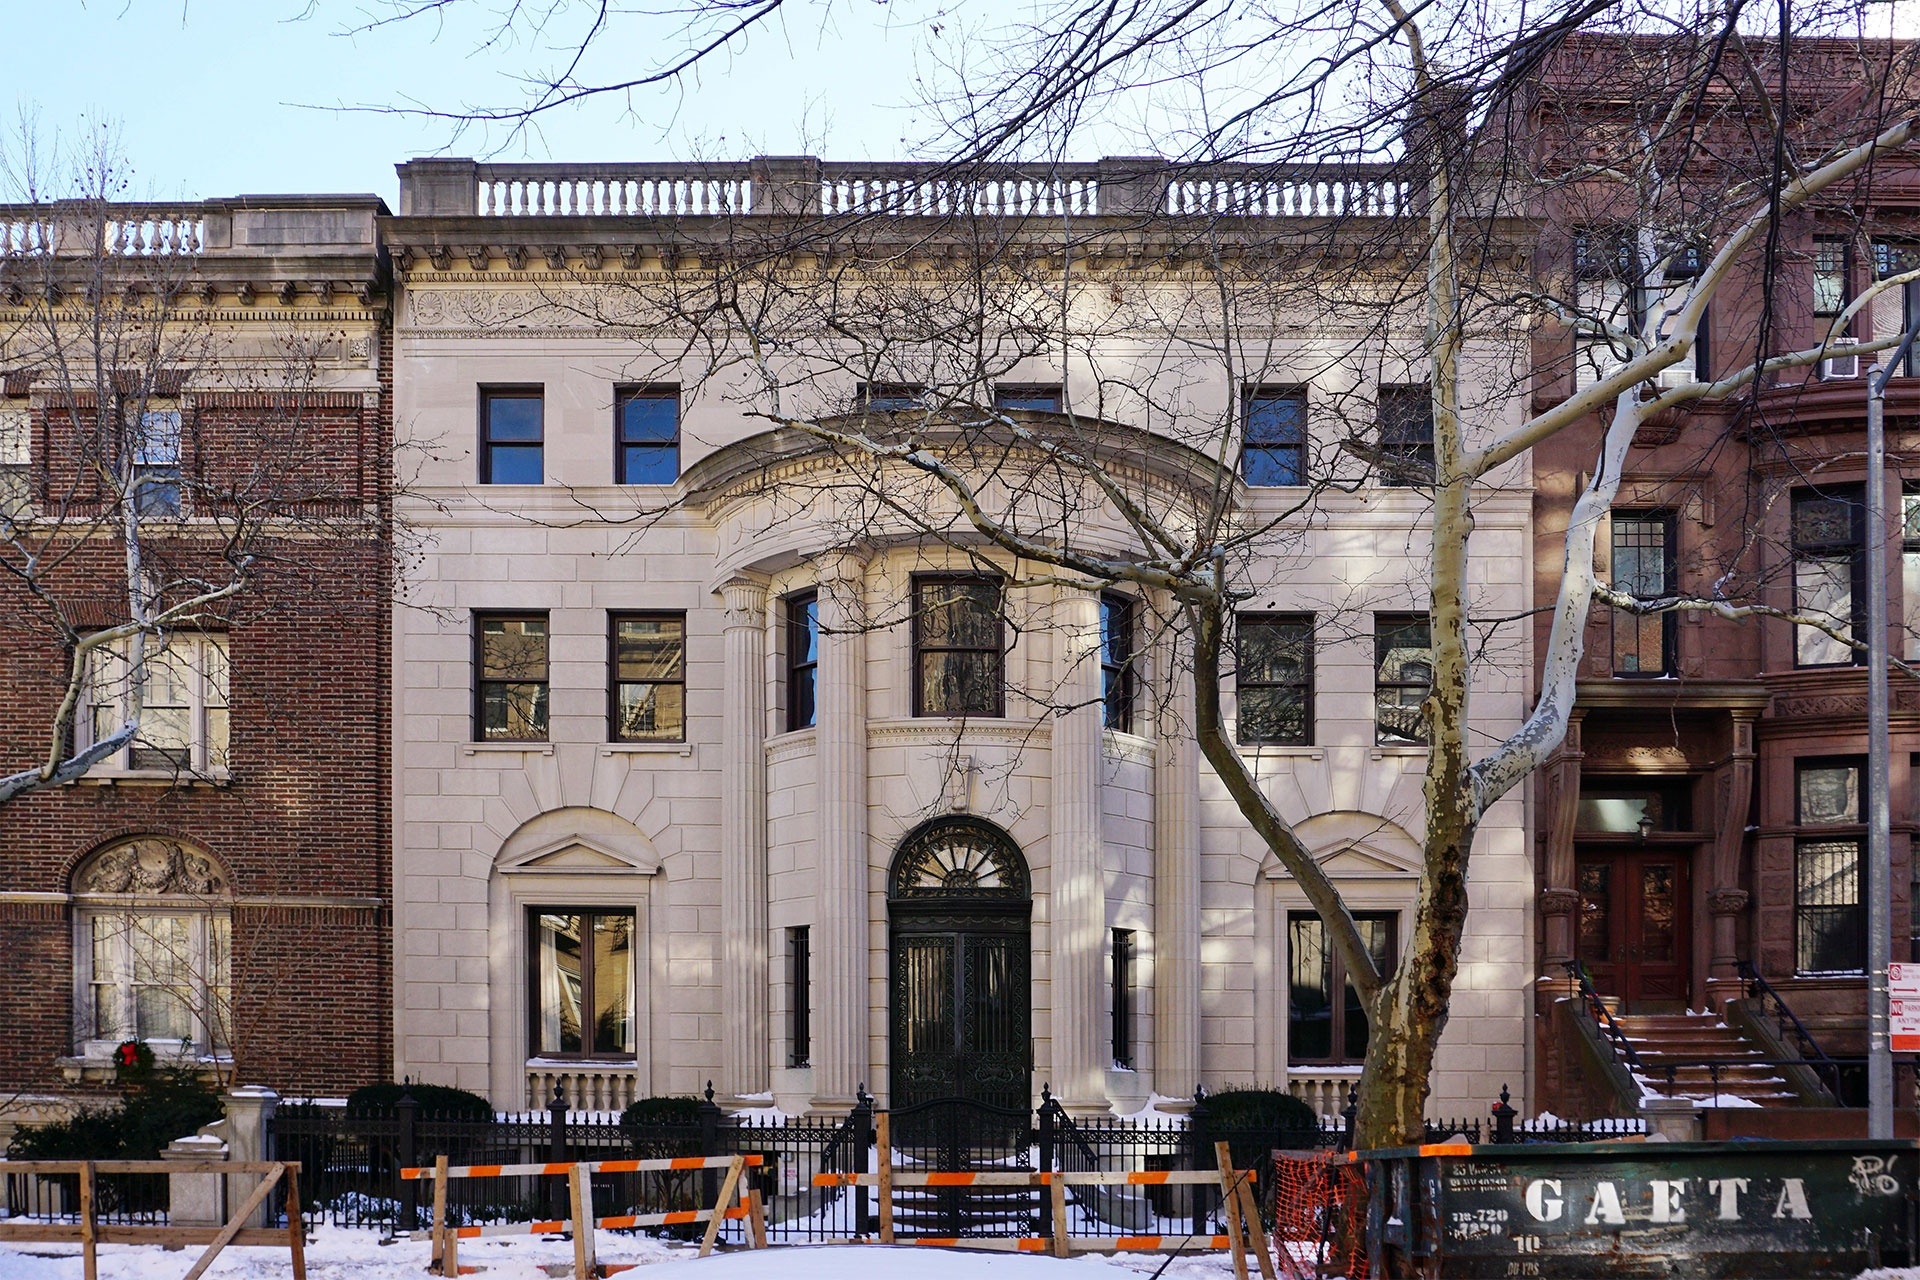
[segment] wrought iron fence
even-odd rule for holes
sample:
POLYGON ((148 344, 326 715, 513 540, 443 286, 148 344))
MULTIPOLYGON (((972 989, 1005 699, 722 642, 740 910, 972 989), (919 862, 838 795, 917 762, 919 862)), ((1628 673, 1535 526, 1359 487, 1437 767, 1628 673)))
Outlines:
MULTIPOLYGON (((166 1223, 169 1205, 169 1179, 164 1173, 110 1173, 95 1171, 93 1220, 99 1225, 150 1225, 166 1223)), ((80 1222, 79 1174, 41 1174, 7 1173, 0 1182, 0 1214, 51 1222, 80 1222)))

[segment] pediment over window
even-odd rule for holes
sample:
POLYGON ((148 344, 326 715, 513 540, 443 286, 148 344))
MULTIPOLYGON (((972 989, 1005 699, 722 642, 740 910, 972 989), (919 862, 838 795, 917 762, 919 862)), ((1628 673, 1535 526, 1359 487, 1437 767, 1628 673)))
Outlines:
POLYGON ((210 853, 189 842, 163 836, 137 836, 113 842, 89 855, 76 869, 71 880, 74 894, 188 895, 206 897, 231 893, 231 879, 224 867, 210 853))
POLYGON ((571 873, 653 875, 660 870, 660 857, 640 829, 613 814, 590 808, 576 807, 543 813, 524 824, 504 841, 495 859, 495 869, 504 874, 571 873))
MULTIPOLYGON (((1318 815, 1300 824, 1295 831, 1324 870, 1336 880, 1394 879, 1403 880, 1419 876, 1423 851, 1410 834, 1388 819, 1360 812, 1337 812, 1318 815)), ((1263 860, 1263 876, 1276 880, 1292 878, 1271 853, 1263 860)))

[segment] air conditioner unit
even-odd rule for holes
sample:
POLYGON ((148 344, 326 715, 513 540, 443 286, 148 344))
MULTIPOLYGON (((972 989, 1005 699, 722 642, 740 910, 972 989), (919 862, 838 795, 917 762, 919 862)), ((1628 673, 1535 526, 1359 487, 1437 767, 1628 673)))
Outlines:
POLYGON ((1691 358, 1663 368, 1657 376, 1657 384, 1663 390, 1684 386, 1696 380, 1691 358))
POLYGON ((1859 355, 1847 355, 1821 360, 1818 367, 1818 377, 1822 380, 1847 379, 1859 377, 1859 355))

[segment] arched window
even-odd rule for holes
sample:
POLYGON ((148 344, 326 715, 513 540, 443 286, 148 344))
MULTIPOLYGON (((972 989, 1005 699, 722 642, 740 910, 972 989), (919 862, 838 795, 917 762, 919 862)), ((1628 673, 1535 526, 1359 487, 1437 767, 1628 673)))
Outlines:
POLYGON ((230 1039, 230 877, 209 853, 185 842, 158 835, 120 840, 91 854, 74 873, 75 933, 75 1041, 81 1057, 104 1057, 119 1043, 133 1038, 148 1041, 158 1050, 184 1056, 222 1053, 230 1039))
POLYGON ((1013 842, 997 828, 983 821, 960 818, 934 821, 923 826, 904 839, 895 857, 888 896, 895 901, 918 899, 1005 898, 1024 901, 1030 896, 1026 862, 1013 842))

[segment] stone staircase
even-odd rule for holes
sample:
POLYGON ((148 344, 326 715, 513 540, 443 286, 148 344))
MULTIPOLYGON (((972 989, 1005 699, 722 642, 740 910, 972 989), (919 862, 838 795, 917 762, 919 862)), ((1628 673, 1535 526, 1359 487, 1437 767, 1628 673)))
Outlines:
POLYGON ((1639 1077, 1645 1089, 1662 1096, 1704 1098, 1715 1096, 1740 1098, 1760 1107, 1800 1106, 1803 1100, 1775 1066, 1765 1064, 1766 1054, 1716 1015, 1708 1013, 1658 1015, 1616 1015, 1614 1021, 1631 1046, 1641 1065, 1639 1077))

